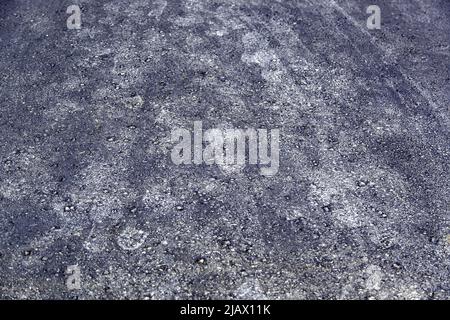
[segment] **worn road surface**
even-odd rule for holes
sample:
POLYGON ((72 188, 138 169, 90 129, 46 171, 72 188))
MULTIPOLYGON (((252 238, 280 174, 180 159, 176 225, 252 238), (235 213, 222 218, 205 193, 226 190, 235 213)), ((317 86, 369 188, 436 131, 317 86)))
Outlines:
POLYGON ((241 299, 450 299, 450 0, 182 0, 1 0, 0 9, 0 299, 241 299), (175 165, 171 160, 171 131, 177 127, 192 129, 193 122, 201 120, 205 128, 280 128, 280 170, 272 177, 261 176, 257 166, 175 165), (368 30, 366 8, 373 3, 381 8, 381 30, 368 30), (81 30, 69 30, 66 25, 68 5, 81 7, 81 30), (67 287, 68 266, 78 267, 80 288, 67 287))

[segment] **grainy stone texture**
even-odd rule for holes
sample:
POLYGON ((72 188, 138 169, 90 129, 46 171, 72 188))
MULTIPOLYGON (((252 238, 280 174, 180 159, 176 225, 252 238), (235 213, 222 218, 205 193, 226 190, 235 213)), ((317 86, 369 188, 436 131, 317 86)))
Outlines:
POLYGON ((450 299, 450 263, 449 108, 450 0, 310 0, 306 1, 240 0, 219 1, 75 0, 1 0, 0 13, 0 298, 59 299, 123 298, 156 299, 250 298, 267 299, 450 299), (204 127, 230 127, 281 128, 280 169, 276 177, 263 177, 256 166, 227 170, 213 166, 175 166, 170 159, 170 131, 177 126, 191 128, 195 120, 202 120, 204 127), (66 8, 75 3, 82 9, 82 30, 66 29, 66 8), (372 4, 381 6, 382 30, 366 30, 367 6, 372 4), (81 272, 81 290, 67 290, 65 268, 77 264, 81 272))

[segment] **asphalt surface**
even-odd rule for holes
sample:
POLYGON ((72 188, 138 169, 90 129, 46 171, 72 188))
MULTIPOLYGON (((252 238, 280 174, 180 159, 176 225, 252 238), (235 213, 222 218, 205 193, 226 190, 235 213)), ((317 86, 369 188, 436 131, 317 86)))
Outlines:
POLYGON ((293 1, 231 0, 227 1, 101 0, 95 1, 1 0, 0 13, 0 299, 62 299, 450 299, 450 135, 450 0, 321 0, 293 1), (189 128, 200 119, 205 127, 280 128, 280 169, 274 177, 261 176, 257 167, 229 168, 201 165, 177 166, 172 163, 170 132, 177 126, 189 128), (74 3, 81 7, 81 30, 68 30, 66 8, 74 3), (381 30, 367 30, 367 6, 381 6, 381 30), (66 270, 75 264, 80 270, 80 289, 68 290, 66 270))

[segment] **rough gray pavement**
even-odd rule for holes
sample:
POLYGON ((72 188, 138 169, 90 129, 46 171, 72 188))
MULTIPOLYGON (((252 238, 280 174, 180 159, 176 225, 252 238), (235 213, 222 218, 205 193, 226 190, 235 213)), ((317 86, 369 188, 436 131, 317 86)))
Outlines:
POLYGON ((228 299, 237 298, 280 299, 450 299, 450 187, 449 183, 450 75, 450 0, 301 0, 293 1, 253 0, 205 1, 195 0, 91 0, 1 0, 0 13, 0 298, 53 299, 228 299), (281 129, 280 170, 274 177, 262 177, 254 165, 240 170, 224 170, 215 166, 175 166, 170 160, 170 131, 177 126, 191 128, 195 120, 202 120, 204 127, 230 126, 281 129), (66 8, 77 3, 82 9, 82 30, 68 30, 66 8), (381 6, 382 30, 366 30, 367 5, 381 6), (78 264, 81 274, 81 290, 68 290, 66 269, 78 264))

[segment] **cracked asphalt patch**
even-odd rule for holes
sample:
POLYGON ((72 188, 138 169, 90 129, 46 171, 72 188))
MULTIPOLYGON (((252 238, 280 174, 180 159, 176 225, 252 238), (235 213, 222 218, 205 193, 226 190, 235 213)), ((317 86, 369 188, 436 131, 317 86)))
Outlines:
POLYGON ((5 299, 235 299, 450 299, 450 187, 449 182, 450 2, 446 0, 331 0, 277 1, 79 0, 5 0, 0 5, 0 298, 5 299), (206 165, 176 166, 170 160, 170 131, 177 126, 188 128, 200 119, 205 127, 280 128, 280 169, 274 177, 262 177, 254 166, 231 170, 206 165), (67 30, 67 6, 80 5, 82 24, 81 30, 67 30), (367 30, 367 6, 381 6, 381 30, 367 30), (80 289, 68 290, 66 268, 75 264, 80 270, 80 289))

